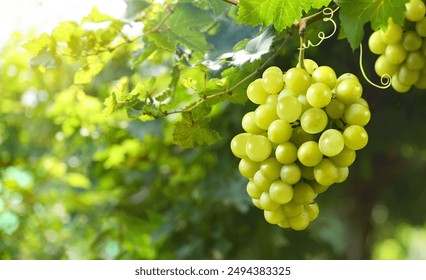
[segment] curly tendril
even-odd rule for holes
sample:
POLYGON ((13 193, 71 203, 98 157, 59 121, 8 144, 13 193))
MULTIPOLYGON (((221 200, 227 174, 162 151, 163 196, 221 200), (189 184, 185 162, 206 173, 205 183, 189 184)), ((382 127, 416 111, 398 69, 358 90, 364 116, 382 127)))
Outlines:
POLYGON ((373 86, 380 89, 386 89, 390 87, 392 82, 391 80, 392 80, 391 76, 388 74, 381 75, 380 82, 382 85, 378 85, 371 81, 367 76, 364 70, 363 63, 363 49, 362 44, 360 44, 360 48, 359 65, 361 72, 366 81, 373 86))

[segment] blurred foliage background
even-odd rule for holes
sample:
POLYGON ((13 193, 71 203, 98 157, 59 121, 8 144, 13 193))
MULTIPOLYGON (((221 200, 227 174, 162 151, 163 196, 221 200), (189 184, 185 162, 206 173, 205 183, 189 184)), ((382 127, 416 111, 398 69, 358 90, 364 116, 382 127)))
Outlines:
MULTIPOLYGON (((320 216, 306 231, 298 232, 281 229, 265 222, 262 212, 253 206, 245 190, 246 180, 238 173, 238 161, 229 150, 229 142, 234 135, 241 132, 241 117, 254 107, 248 103, 240 105, 223 102, 214 107, 210 125, 221 134, 221 140, 213 144, 184 149, 172 143, 171 126, 179 116, 172 115, 147 122, 129 118, 123 109, 105 117, 103 101, 110 96, 120 78, 138 79, 142 76, 157 75, 157 80, 166 79, 164 72, 173 55, 153 56, 132 70, 129 64, 133 49, 125 46, 119 49, 102 71, 88 84, 73 84, 76 65, 63 63, 50 70, 30 66, 32 55, 21 46, 29 40, 29 35, 14 34, 0 52, 0 259, 426 259, 426 125, 426 92, 414 89, 403 95, 390 90, 379 90, 364 82, 364 97, 370 104, 372 119, 367 127, 370 138, 368 146, 357 154, 357 161, 350 169, 349 179, 344 183, 333 186, 317 200, 321 210, 320 216)), ((353 72, 362 80, 358 64, 358 52, 352 52, 347 42, 333 37, 316 48, 307 50, 305 55, 323 65, 331 65, 338 73, 353 72)), ((226 16, 207 38, 214 47, 210 53, 217 56, 229 50, 240 40, 254 37, 258 29, 232 23, 236 9, 226 6, 226 16)), ((293 39, 271 63, 286 70, 297 63, 297 37, 293 39)), ((374 57, 368 53, 363 56, 367 75, 373 76, 374 57)), ((128 15, 134 16, 137 1, 129 1, 128 15)))

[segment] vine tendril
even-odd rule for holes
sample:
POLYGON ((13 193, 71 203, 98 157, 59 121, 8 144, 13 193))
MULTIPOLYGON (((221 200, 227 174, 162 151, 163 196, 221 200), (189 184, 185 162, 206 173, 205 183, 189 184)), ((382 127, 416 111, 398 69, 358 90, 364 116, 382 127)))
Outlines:
POLYGON ((363 65, 363 49, 362 44, 360 44, 360 48, 359 65, 361 72, 366 81, 373 86, 380 89, 386 89, 390 87, 391 85, 391 77, 389 74, 385 74, 380 77, 380 83, 383 85, 380 85, 376 84, 369 79, 366 74, 363 65))

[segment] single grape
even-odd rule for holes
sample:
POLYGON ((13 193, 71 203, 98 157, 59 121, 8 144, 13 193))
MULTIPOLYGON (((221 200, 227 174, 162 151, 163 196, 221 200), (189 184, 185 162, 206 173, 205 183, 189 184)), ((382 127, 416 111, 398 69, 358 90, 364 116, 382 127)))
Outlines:
POLYGON ((302 111, 302 105, 298 99, 298 98, 290 95, 282 97, 282 98, 278 101, 276 109, 278 117, 281 119, 291 123, 292 122, 296 121, 300 116, 302 111))
POLYGON ((355 74, 349 73, 345 73, 341 75, 340 75, 337 80, 336 82, 336 86, 337 86, 344 80, 350 79, 353 80, 359 81, 357 77, 357 76, 353 75, 355 74))
POLYGON ((341 132, 335 129, 327 129, 327 130, 323 132, 319 139, 318 146, 321 153, 328 157, 332 157, 337 155, 343 150, 344 146, 344 138, 341 132))
POLYGON ((307 212, 308 211, 303 210, 301 214, 297 216, 289 218, 288 217, 288 222, 291 228, 295 230, 300 231, 306 229, 309 225, 310 219, 309 221, 309 216, 307 212))
POLYGON ((278 144, 283 143, 289 140, 291 137, 293 130, 293 129, 289 122, 286 121, 281 119, 280 119, 273 121, 270 125, 268 129, 268 137, 271 142, 278 144))
POLYGON ((292 96, 297 98, 298 95, 292 90, 287 87, 283 87, 285 88, 278 94, 278 101, 282 99, 283 97, 288 96, 292 96))
POLYGON ((268 191, 271 184, 272 184, 273 180, 268 179, 263 176, 261 171, 259 169, 254 175, 252 180, 257 188, 261 191, 263 192, 267 192, 268 191))
POLYGON ((247 89, 247 95, 250 101, 256 104, 264 104, 269 94, 264 90, 263 85, 262 79, 257 79, 251 83, 250 84, 247 89))
POLYGON ((301 170, 298 164, 294 163, 291 164, 283 165, 280 172, 280 177, 283 182, 289 184, 289 185, 293 185, 297 183, 301 178, 301 170))
POLYGON ((410 52, 418 50, 421 47, 422 43, 422 39, 420 35, 417 32, 413 31, 407 31, 403 34, 402 41, 402 45, 405 50, 410 52))
POLYGON ((268 72, 263 74, 262 82, 264 90, 270 94, 278 94, 282 89, 284 85, 284 81, 282 73, 279 73, 272 71, 268 72))
POLYGON ((272 73, 277 73, 281 75, 283 75, 283 73, 281 69, 279 67, 275 66, 271 66, 269 67, 263 72, 262 77, 263 78, 269 73, 274 72, 272 73))
POLYGON ((381 33, 378 31, 372 33, 368 41, 369 49, 370 49, 372 53, 380 55, 385 53, 385 51, 387 44, 384 42, 383 42, 381 33))
POLYGON ((313 202, 316 197, 316 194, 312 188, 309 184, 302 182, 300 182, 294 186, 293 195, 293 200, 298 203, 305 205, 306 205, 313 202))
POLYGON ((297 147, 291 142, 286 142, 278 145, 275 150, 275 156, 278 162, 282 164, 290 164, 296 161, 297 159, 297 147))
POLYGON ((267 159, 260 164, 260 169, 261 173, 266 179, 273 180, 279 178, 282 165, 277 161, 275 157, 272 157, 267 159))
POLYGON ((366 145, 368 141, 368 135, 364 128, 362 126, 356 125, 351 125, 346 128, 343 133, 345 145, 349 148, 354 150, 358 150, 364 148, 366 145))
POLYGON ((289 203, 285 204, 282 206, 284 213, 287 218, 288 219, 292 217, 295 217, 299 215, 304 211, 304 207, 302 204, 298 203, 293 200, 292 199, 289 203))
POLYGON ((290 226, 286 217, 284 217, 284 218, 281 222, 277 224, 278 226, 285 229, 290 228, 290 226))
POLYGON ((317 195, 318 194, 323 193, 328 190, 330 186, 325 186, 320 184, 315 180, 314 179, 311 181, 309 181, 309 183, 317 195))
POLYGON ((267 130, 269 126, 274 120, 278 119, 278 116, 276 112, 276 107, 272 105, 268 104, 264 104, 260 105, 256 108, 254 117, 255 123, 258 127, 262 129, 267 130))
POLYGON ((246 140, 247 142, 245 152, 248 158, 253 161, 257 162, 261 162, 267 159, 270 155, 272 151, 272 145, 268 138, 262 135, 253 135, 246 140))
POLYGON ((256 134, 260 134, 266 131, 261 129, 255 124, 255 113, 256 112, 252 111, 245 114, 242 119, 242 127, 247 133, 256 134))
POLYGON ((426 9, 425 4, 420 0, 409 0, 411 1, 405 4, 406 9, 405 16, 409 21, 416 22, 424 18, 426 9))
POLYGON ((342 117, 344 113, 345 109, 345 106, 340 100, 336 99, 332 99, 329 104, 325 107, 325 110, 328 116, 333 119, 338 119, 342 117))
POLYGON ((255 199, 259 199, 262 193, 263 192, 258 189, 253 181, 249 181, 247 184, 246 189, 247 193, 250 197, 255 199))
POLYGON ((379 31, 381 35, 383 42, 389 45, 395 44, 401 40, 402 35, 403 31, 401 27, 393 22, 393 21, 392 17, 388 18, 388 23, 386 31, 382 30, 379 31))
POLYGON ((259 209, 263 210, 260 205, 260 201, 261 200, 257 199, 252 198, 252 202, 255 207, 259 209))
MULTIPOLYGON (((312 74, 315 69, 318 68, 318 64, 314 61, 310 59, 304 59, 304 63, 305 69, 309 74, 312 74)), ((299 63, 298 63, 296 67, 297 68, 301 67, 299 63)))
POLYGON ((426 37, 426 17, 424 17, 416 23, 415 27, 417 34, 421 36, 422 37, 426 37))
POLYGON ((279 204, 285 204, 291 201, 293 197, 294 190, 292 185, 287 184, 280 180, 275 180, 271 185, 269 189, 269 195, 271 199, 275 202, 279 204))
POLYGON ((309 204, 304 206, 305 209, 308 215, 310 221, 312 221, 316 219, 318 217, 319 213, 319 207, 317 203, 315 202, 309 204))
POLYGON ((419 51, 413 51, 415 52, 410 52, 407 56, 405 63, 405 65, 409 70, 414 71, 420 71, 426 64, 426 57, 419 51))
POLYGON ((397 74, 398 80, 403 84, 410 86, 414 85, 417 81, 420 75, 420 72, 416 70, 410 70, 405 64, 401 66, 397 74))
POLYGON ((314 177, 316 181, 320 184, 325 186, 329 186, 336 182, 339 176, 338 169, 329 158, 324 158, 318 165, 314 167, 314 177))
POLYGON ((321 153, 318 143, 314 141, 307 141, 300 146, 297 152, 297 155, 299 160, 303 165, 308 167, 312 167, 316 165, 321 161, 323 157, 323 153, 321 153))
POLYGON ((314 180, 313 167, 309 167, 302 165, 300 166, 302 177, 305 179, 310 180, 314 180))
POLYGON ((298 147, 304 143, 308 141, 312 141, 315 140, 315 136, 306 132, 301 126, 298 126, 293 129, 292 137, 291 137, 290 141, 296 145, 298 147))
MULTIPOLYGON (((323 83, 319 82, 312 84, 308 89, 306 95, 307 100, 309 104, 313 107, 320 108, 327 106, 330 102, 332 97, 332 93, 329 86, 323 83)), ((317 68, 317 70, 319 69, 321 68, 317 68)))
POLYGON ((297 94, 300 95, 300 94, 304 94, 308 88, 311 84, 311 77, 306 70, 305 70, 301 68, 290 68, 286 73, 284 79, 286 87, 292 90, 297 94))
POLYGON ((404 84, 399 81, 398 76, 397 74, 396 74, 392 76, 391 84, 394 90, 398 92, 403 93, 408 92, 411 88, 411 86, 407 85, 404 84))
POLYGON ((336 181, 336 183, 340 183, 344 182, 347 178, 349 174, 349 168, 347 167, 340 167, 342 168, 338 168, 338 177, 336 181))
POLYGON ((237 157, 239 158, 243 158, 247 156, 246 151, 246 147, 249 137, 250 139, 252 135, 248 133, 241 133, 237 135, 231 140, 231 141, 230 145, 232 153, 237 157))
POLYGON ((303 113, 300 120, 301 126, 306 133, 314 134, 318 133, 324 130, 327 125, 328 121, 328 118, 326 113, 322 109, 316 108, 310 108, 303 113))
POLYGON ((336 85, 337 77, 335 72, 331 67, 327 66, 320 66, 313 71, 312 76, 312 83, 322 83, 328 86, 329 89, 333 89, 336 85))
POLYGON ((336 94, 337 99, 344 103, 345 104, 351 104, 357 102, 358 99, 361 98, 363 89, 359 81, 354 79, 347 79, 342 81, 341 81, 336 88, 335 92, 336 94))
POLYGON ((270 197, 269 193, 267 192, 263 192, 260 197, 259 200, 261 208, 268 211, 273 211, 279 208, 280 206, 280 204, 273 201, 270 197))
POLYGON ((260 167, 260 163, 256 162, 253 161, 247 158, 242 158, 239 163, 239 170, 242 176, 243 176, 246 178, 252 178, 259 169, 260 167))
POLYGON ((345 146, 341 152, 335 156, 328 158, 338 167, 349 167, 354 162, 356 157, 356 151, 345 146))
POLYGON ((273 211, 270 211, 264 210, 264 217, 267 222, 271 224, 278 224, 282 222, 285 217, 284 213, 281 207, 280 207, 273 211))
POLYGON ((393 64, 398 64, 402 63, 405 59, 407 55, 407 52, 403 47, 401 43, 397 43, 397 44, 388 45, 386 48, 385 54, 387 61, 393 64))
POLYGON ((347 124, 352 125, 356 125, 365 126, 370 121, 371 115, 370 110, 366 107, 358 103, 353 103, 346 108, 344 114, 344 119, 347 124))
POLYGON ((398 64, 394 64, 389 62, 386 57, 385 55, 380 55, 382 56, 379 56, 375 63, 374 69, 375 67, 375 72, 381 77, 385 75, 393 76, 398 70, 398 64))

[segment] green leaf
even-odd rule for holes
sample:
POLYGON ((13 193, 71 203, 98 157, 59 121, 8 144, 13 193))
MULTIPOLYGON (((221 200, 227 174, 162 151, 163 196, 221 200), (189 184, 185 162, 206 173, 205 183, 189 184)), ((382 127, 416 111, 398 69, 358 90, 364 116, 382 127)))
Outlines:
POLYGON ((358 48, 361 43, 364 36, 364 25, 371 20, 371 25, 374 30, 376 30, 380 27, 385 28, 387 24, 388 17, 392 17, 394 22, 400 25, 403 25, 404 18, 405 4, 408 0, 360 0, 356 1, 350 0, 334 0, 340 6, 340 16, 341 24, 345 32, 345 34, 353 50, 354 49, 358 48))
POLYGON ((116 19, 106 14, 101 13, 97 7, 96 6, 92 8, 91 13, 87 16, 83 18, 83 22, 91 22, 96 23, 108 21, 115 21, 116 19))
POLYGON ((133 89, 128 95, 136 97, 140 99, 145 99, 148 95, 152 89, 156 81, 156 77, 152 77, 147 80, 139 82, 136 85, 133 89))
POLYGON ((175 52, 178 44, 186 46, 188 49, 202 51, 202 52, 207 51, 210 47, 202 30, 204 28, 213 22, 213 21, 209 13, 205 11, 188 4, 178 4, 172 14, 158 31, 149 34, 149 39, 154 42, 158 47, 163 48, 172 52, 175 52))
POLYGON ((152 54, 157 50, 157 48, 155 44, 149 44, 143 48, 138 50, 131 54, 132 58, 132 69, 134 69, 140 64, 146 60, 152 54))
POLYGON ((102 112, 105 115, 109 115, 113 113, 117 108, 117 101, 116 96, 114 92, 112 92, 111 96, 107 97, 104 102, 104 105, 105 107, 102 112))
POLYGON ((53 55, 48 52, 44 50, 43 51, 39 53, 36 57, 31 58, 30 62, 30 66, 33 67, 38 67, 40 66, 44 68, 45 69, 52 69, 57 68, 59 64, 57 60, 53 55))
POLYGON ((82 188, 86 189, 91 187, 91 183, 89 179, 85 176, 83 174, 77 173, 67 173, 65 179, 70 186, 77 188, 82 188))
POLYGON ((307 12, 314 8, 316 9, 329 4, 332 0, 293 0, 289 1, 275 0, 246 0, 239 2, 239 7, 237 21, 238 23, 249 24, 255 26, 263 24, 265 26, 273 24, 277 31, 281 31, 291 26, 296 21, 302 19, 303 12, 307 12))
POLYGON ((76 22, 70 21, 63 21, 57 26, 56 26, 52 32, 52 37, 58 42, 70 42, 71 38, 74 34, 78 28, 78 24, 76 22))
POLYGON ((45 33, 44 33, 37 38, 31 40, 25 44, 24 43, 24 48, 31 52, 35 55, 38 55, 42 50, 47 48, 51 42, 51 38, 45 33))
POLYGON ((186 149, 195 147, 198 143, 198 145, 206 144, 210 145, 216 142, 221 139, 221 138, 218 132, 212 129, 206 125, 201 125, 197 123, 193 123, 183 120, 175 123, 175 128, 173 132, 173 141, 177 144, 186 149))
POLYGON ((125 0, 127 6, 126 11, 127 18, 128 17, 135 17, 145 9, 151 5, 148 1, 144 0, 125 0))
POLYGON ((86 64, 75 73, 74 78, 74 83, 77 84, 85 84, 90 83, 95 76, 100 73, 104 66, 106 61, 109 59, 107 55, 103 56, 97 55, 91 55, 86 58, 87 64, 86 64))

